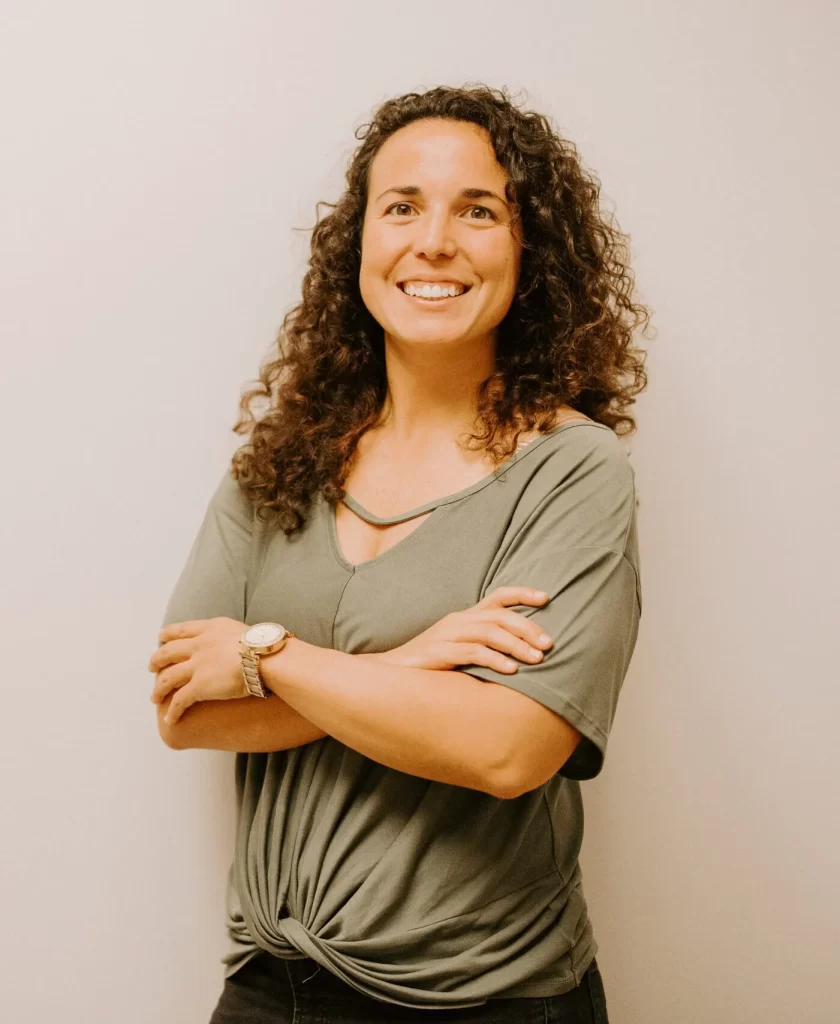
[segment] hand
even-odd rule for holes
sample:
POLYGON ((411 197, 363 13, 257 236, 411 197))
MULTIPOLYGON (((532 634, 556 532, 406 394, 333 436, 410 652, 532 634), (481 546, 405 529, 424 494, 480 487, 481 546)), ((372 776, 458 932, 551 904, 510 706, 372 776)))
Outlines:
POLYGON ((150 700, 159 705, 169 694, 173 694, 164 720, 167 725, 175 725, 190 705, 199 701, 239 698, 249 696, 242 674, 239 641, 249 624, 224 617, 169 624, 157 635, 161 645, 149 660, 148 669, 158 674, 150 700))
POLYGON ((525 587, 506 586, 497 588, 474 606, 462 611, 450 613, 421 634, 396 649, 372 656, 380 660, 409 667, 439 670, 450 670, 460 665, 472 664, 485 666, 504 673, 515 673, 519 667, 507 654, 529 664, 537 663, 543 658, 542 650, 552 647, 551 637, 541 640, 543 629, 523 614, 507 610, 506 606, 515 604, 542 605, 548 598, 547 594, 525 587))

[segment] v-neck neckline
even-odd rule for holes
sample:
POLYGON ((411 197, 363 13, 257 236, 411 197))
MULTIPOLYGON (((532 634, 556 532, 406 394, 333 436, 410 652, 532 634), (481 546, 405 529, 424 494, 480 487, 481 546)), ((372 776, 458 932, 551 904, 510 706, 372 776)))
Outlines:
POLYGON ((499 478, 528 454, 550 438, 569 428, 577 426, 595 426, 601 429, 612 429, 593 420, 567 420, 545 433, 520 446, 514 454, 492 472, 476 482, 456 492, 434 499, 406 512, 391 517, 380 517, 366 509, 347 492, 341 500, 357 515, 371 525, 396 525, 429 512, 433 513, 413 531, 377 555, 358 563, 353 563, 346 559, 341 549, 338 537, 335 512, 336 504, 328 503, 327 512, 330 544, 335 558, 347 571, 354 571, 380 562, 424 531, 429 524, 436 520, 443 509, 450 504, 473 494, 499 478))

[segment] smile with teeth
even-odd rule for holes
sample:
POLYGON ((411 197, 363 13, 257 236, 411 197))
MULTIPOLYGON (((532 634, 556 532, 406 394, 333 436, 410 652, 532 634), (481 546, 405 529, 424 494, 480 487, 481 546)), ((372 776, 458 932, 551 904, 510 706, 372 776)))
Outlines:
POLYGON ((469 290, 468 286, 454 283, 434 284, 407 281, 401 283, 397 286, 407 295, 425 299, 444 299, 461 295, 469 290))

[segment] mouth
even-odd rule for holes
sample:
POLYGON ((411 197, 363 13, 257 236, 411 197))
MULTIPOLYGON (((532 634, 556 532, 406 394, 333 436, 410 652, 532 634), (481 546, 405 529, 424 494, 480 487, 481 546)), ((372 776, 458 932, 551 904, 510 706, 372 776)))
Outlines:
POLYGON ((469 293, 472 289, 472 285, 467 285, 463 286, 464 290, 456 295, 445 295, 437 297, 429 297, 414 295, 410 295, 404 288, 404 283, 400 282, 396 286, 402 295, 409 301, 419 306, 428 308, 437 307, 442 309, 447 308, 469 293))

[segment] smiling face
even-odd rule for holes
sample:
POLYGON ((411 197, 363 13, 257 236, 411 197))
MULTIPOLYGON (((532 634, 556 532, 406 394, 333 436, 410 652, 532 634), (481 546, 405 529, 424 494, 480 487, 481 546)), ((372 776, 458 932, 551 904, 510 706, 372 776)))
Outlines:
POLYGON ((505 201, 506 174, 497 161, 486 132, 475 124, 426 118, 400 129, 383 144, 371 164, 361 249, 360 290, 366 306, 391 340, 414 344, 438 344, 491 339, 513 301, 519 274, 522 249, 512 225, 514 212, 505 201), (404 290, 405 285, 428 286, 436 281, 441 288, 453 284, 463 294, 445 298, 413 296, 404 290))

